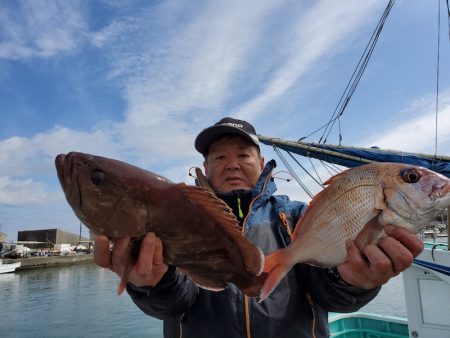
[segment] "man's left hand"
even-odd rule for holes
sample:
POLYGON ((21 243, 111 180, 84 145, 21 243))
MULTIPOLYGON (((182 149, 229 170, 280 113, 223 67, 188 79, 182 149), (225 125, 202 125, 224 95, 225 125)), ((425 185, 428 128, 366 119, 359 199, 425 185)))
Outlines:
POLYGON ((347 261, 337 267, 339 273, 341 277, 346 283, 368 289, 376 287, 386 283, 391 278, 397 275, 410 266, 414 258, 418 256, 422 251, 424 247, 423 242, 417 236, 406 229, 398 226, 386 226, 384 229, 387 237, 383 238, 377 245, 370 244, 365 247, 362 253, 352 240, 346 243, 347 251, 347 261))

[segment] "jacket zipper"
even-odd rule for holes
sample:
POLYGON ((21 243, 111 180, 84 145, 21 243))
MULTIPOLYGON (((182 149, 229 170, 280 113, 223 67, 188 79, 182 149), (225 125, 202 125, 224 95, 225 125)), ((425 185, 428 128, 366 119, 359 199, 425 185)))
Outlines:
POLYGON ((283 212, 279 212, 279 217, 283 223, 289 236, 291 240, 292 242, 293 240, 293 236, 292 231, 286 216, 283 212))
MULTIPOLYGON (((272 170, 266 178, 264 182, 263 187, 261 191, 251 202, 249 206, 247 215, 246 216, 242 223, 242 234, 245 238, 245 226, 246 224, 254 203, 262 194, 265 191, 268 179, 270 179, 272 170)), ((249 309, 249 297, 245 295, 244 296, 245 317, 246 321, 246 330, 247 338, 251 338, 250 324, 249 309)))
POLYGON ((314 307, 314 303, 310 294, 310 293, 307 292, 306 294, 307 298, 308 301, 310 306, 313 317, 312 322, 312 337, 315 338, 316 338, 315 330, 316 322, 316 317, 314 307))

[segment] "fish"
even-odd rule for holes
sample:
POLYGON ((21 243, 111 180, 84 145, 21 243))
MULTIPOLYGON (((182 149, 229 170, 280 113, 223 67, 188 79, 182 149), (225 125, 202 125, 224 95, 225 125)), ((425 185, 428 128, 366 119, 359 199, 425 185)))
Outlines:
POLYGON ((162 240, 164 261, 169 265, 173 265, 188 276, 201 287, 216 291, 223 290, 229 283, 233 283, 246 295, 253 297, 259 295, 264 279, 261 275, 264 264, 264 256, 261 250, 245 238, 231 209, 208 188, 188 185, 184 183, 174 183, 162 176, 127 163, 113 159, 79 152, 56 155, 55 164, 58 178, 67 201, 80 221, 96 234, 104 235, 113 240, 125 237, 132 237, 130 252, 127 266, 119 284, 118 293, 122 293, 127 283, 130 270, 138 255, 140 241, 147 233, 152 232, 162 240))
POLYGON ((293 235, 293 241, 285 248, 277 250, 267 255, 265 259, 264 272, 268 274, 261 291, 260 301, 266 299, 292 267, 298 263, 305 263, 319 267, 332 268, 345 262, 347 254, 345 242, 352 239, 361 250, 370 243, 377 243, 386 236, 384 226, 389 224, 403 227, 416 234, 446 208, 450 206, 450 179, 440 174, 422 167, 390 162, 368 164, 346 170, 332 177, 324 183, 326 187, 313 198, 308 207, 297 223, 293 235))

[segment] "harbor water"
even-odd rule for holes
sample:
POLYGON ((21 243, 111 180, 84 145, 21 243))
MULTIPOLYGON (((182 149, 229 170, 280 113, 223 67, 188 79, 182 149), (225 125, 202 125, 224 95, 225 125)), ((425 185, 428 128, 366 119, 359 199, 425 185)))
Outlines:
POLYGON ((0 338, 24 338, 37 337, 41 338, 116 337, 140 337, 153 338, 162 337, 162 322, 143 314, 134 304, 126 293, 117 297, 118 277, 109 270, 98 268, 94 263, 54 268, 44 268, 20 271, 12 274, 0 274, 0 338))
MULTIPOLYGON (((40 337, 44 338, 111 337, 137 337, 156 338, 162 337, 162 322, 143 314, 134 304, 126 293, 117 297, 118 277, 110 271, 102 269, 92 263, 54 268, 45 268, 21 271, 10 274, 0 274, 0 338, 21 338, 40 337)), ((405 317, 406 311, 403 290, 402 278, 400 276, 391 280, 382 290, 379 296, 361 310, 386 315, 405 317)))

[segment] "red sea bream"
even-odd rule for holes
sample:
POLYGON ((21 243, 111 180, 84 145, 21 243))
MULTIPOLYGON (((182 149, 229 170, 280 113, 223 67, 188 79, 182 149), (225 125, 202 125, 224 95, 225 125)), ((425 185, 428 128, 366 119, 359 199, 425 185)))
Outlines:
POLYGON ((344 171, 328 180, 325 189, 316 195, 297 224, 293 236, 293 241, 287 248, 276 251, 266 257, 264 272, 269 273, 261 292, 261 300, 265 299, 272 291, 287 272, 297 263, 305 263, 325 267, 334 267, 346 261, 346 241, 352 239, 361 249, 370 243, 375 243, 385 236, 383 227, 388 224, 402 226, 415 233, 427 225, 441 212, 450 205, 450 181, 447 177, 421 167, 395 163, 373 163, 344 171))

